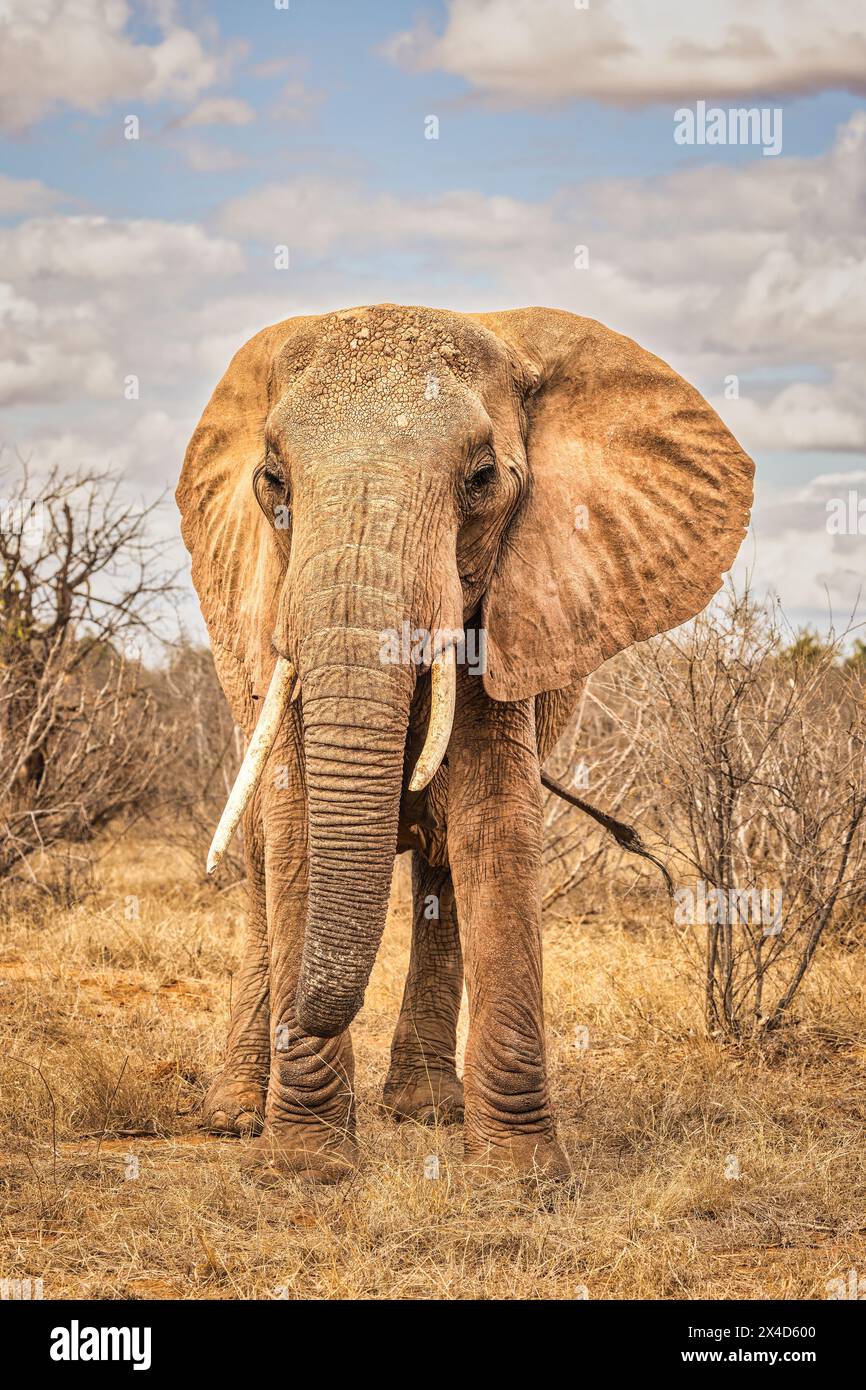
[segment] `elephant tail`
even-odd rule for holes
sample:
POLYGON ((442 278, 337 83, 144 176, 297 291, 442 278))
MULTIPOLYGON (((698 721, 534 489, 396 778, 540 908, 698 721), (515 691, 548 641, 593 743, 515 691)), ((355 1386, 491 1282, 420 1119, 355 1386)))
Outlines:
POLYGON ((644 844, 639 833, 632 827, 616 819, 573 794, 554 778, 542 770, 541 775, 542 785, 547 789, 592 818, 611 834, 618 844, 624 849, 648 860, 658 868, 664 879, 668 894, 672 899, 674 895, 674 887, 672 879, 666 867, 644 844))

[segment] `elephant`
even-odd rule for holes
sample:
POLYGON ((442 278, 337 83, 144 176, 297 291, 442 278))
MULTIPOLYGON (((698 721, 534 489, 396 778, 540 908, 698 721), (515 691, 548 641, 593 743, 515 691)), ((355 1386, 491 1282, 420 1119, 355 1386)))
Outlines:
POLYGON ((358 1159, 350 1024, 361 1007, 384 927, 395 854, 412 851, 412 953, 382 1098, 390 1116, 424 1122, 462 1121, 466 1172, 569 1177, 569 1161, 559 1141, 547 1077, 541 951, 542 766, 568 721, 588 676, 615 653, 696 616, 718 590, 744 538, 752 500, 753 463, 700 393, 652 353, 594 320, 542 307, 473 314, 387 303, 288 319, 256 334, 233 358, 190 440, 175 497, 220 684, 250 744, 211 851, 212 868, 241 818, 251 899, 247 945, 234 996, 225 1063, 202 1105, 206 1128, 247 1137, 244 1166, 266 1183, 293 1175, 328 1183, 354 1172, 358 1159), (408 659, 383 659, 383 635, 403 632, 425 635, 408 659), (455 1069, 455 1038, 465 976, 469 1021, 462 1082, 455 1069), (484 661, 466 661, 469 633, 484 643, 484 661))

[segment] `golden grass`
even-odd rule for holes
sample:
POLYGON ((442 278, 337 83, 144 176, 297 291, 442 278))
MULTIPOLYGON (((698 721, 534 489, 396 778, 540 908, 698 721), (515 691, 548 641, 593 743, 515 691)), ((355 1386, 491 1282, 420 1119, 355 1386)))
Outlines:
POLYGON ((195 1129, 195 1109, 220 1059, 243 921, 243 897, 198 886, 167 845, 141 840, 122 843, 100 863, 96 896, 69 910, 46 907, 10 914, 0 936, 0 1076, 2 1080, 2 1278, 43 1278, 45 1298, 348 1298, 523 1299, 824 1298, 827 1281, 854 1268, 866 1274, 866 1171, 863 1160, 866 1107, 866 952, 827 944, 799 1001, 799 1021, 771 1057, 720 1047, 702 1036, 698 988, 689 980, 682 948, 660 909, 657 922, 547 919, 545 962, 552 1083, 563 1139, 576 1171, 573 1187, 557 1193, 508 1182, 475 1190, 463 1181, 460 1131, 390 1125, 376 1110, 409 953, 407 916, 400 887, 363 1013, 354 1029, 363 1169, 350 1185, 329 1189, 261 1189, 238 1174, 239 1143, 202 1136, 195 1129), (440 1179, 424 1179, 424 1159, 439 1155, 440 1179))

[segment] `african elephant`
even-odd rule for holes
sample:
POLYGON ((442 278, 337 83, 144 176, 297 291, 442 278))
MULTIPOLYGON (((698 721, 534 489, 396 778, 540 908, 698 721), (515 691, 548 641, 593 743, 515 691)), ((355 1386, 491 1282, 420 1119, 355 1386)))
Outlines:
POLYGON ((212 850, 216 859, 241 814, 252 899, 249 939, 234 1002, 225 1068, 205 1100, 204 1121, 219 1131, 261 1132, 247 1161, 266 1179, 289 1172, 332 1181, 357 1164, 350 1023, 360 1009, 383 929, 395 852, 413 850, 414 917, 410 967, 385 1086, 385 1100, 396 1117, 464 1119, 466 1163, 565 1176, 546 1076, 540 928, 541 767, 568 719, 585 678, 613 653, 695 616, 716 592, 742 541, 751 503, 753 464, 705 400, 660 359, 593 320, 542 307, 476 315, 386 304, 287 320, 258 333, 233 357, 189 444, 177 493, 184 536, 221 683, 236 719, 253 738, 212 850), (409 623, 413 632, 451 636, 424 644, 419 660, 383 660, 383 637, 409 623), (465 968, 470 1027, 462 1086, 455 1072, 455 1034, 465 968), (470 670, 453 635, 464 629, 486 637, 486 659, 470 670))

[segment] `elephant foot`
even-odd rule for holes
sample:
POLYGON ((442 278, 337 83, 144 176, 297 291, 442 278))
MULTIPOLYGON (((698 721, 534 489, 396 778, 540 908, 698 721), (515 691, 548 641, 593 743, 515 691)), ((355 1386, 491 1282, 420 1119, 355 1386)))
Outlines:
POLYGON ((462 1123, 464 1116, 464 1098, 463 1085, 454 1072, 442 1073, 429 1073, 425 1071, 406 1079, 387 1077, 384 1088, 383 1107, 388 1116, 397 1122, 412 1120, 419 1124, 443 1126, 462 1123))
POLYGON ((241 1164, 242 1170, 259 1183, 266 1186, 276 1186, 288 1178, 298 1178, 322 1184, 334 1184, 352 1176, 359 1167, 358 1147, 353 1135, 321 1125, 298 1125, 286 1128, 266 1129, 251 1145, 241 1164))
POLYGON ((486 1144, 479 1141, 466 1142, 464 1170, 471 1181, 479 1181, 514 1178, 540 1181, 546 1183, 565 1183, 572 1179, 571 1165, 564 1151, 554 1136, 525 1135, 486 1144))
POLYGON ((258 1134, 262 1130, 265 1102, 265 1088, 250 1080, 235 1080, 223 1075, 212 1084, 206 1095, 201 1108, 201 1127, 212 1133, 235 1135, 245 1137, 258 1134))

